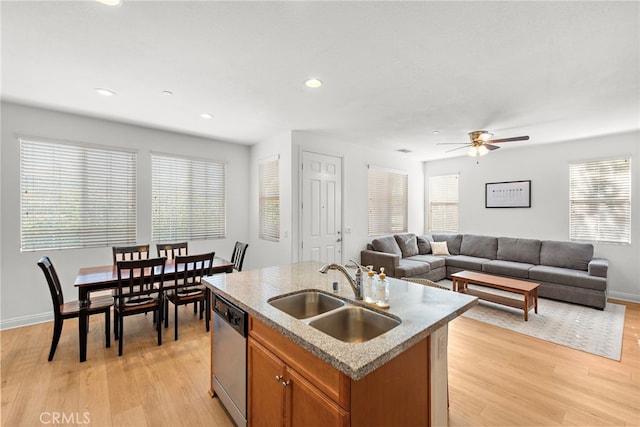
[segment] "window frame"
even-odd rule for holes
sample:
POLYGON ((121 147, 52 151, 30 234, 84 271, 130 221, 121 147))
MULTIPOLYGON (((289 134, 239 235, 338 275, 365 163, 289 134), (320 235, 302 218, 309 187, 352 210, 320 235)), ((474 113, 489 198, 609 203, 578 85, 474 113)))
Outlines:
POLYGON ((459 174, 444 174, 440 175, 429 176, 428 182, 429 196, 428 219, 428 232, 444 232, 455 233, 459 232, 459 174), (433 190, 432 186, 438 185, 438 181, 445 181, 440 185, 446 185, 444 197, 434 197, 438 196, 433 190), (442 219, 438 216, 444 214, 450 211, 455 206, 455 215, 453 221, 446 218, 442 219), (447 192, 448 185, 454 186, 452 182, 446 182, 455 180, 455 198, 449 197, 452 193, 447 192), (434 222, 436 225, 443 224, 441 228, 434 228, 434 222), (435 214, 434 211, 439 208, 442 213, 435 214), (438 222, 434 221, 434 216, 438 222))
POLYGON ((374 236, 387 234, 408 233, 408 195, 409 193, 408 172, 369 165, 368 170, 368 236, 374 236), (372 178, 374 181, 374 185, 372 188, 372 178), (397 193, 399 187, 401 194, 397 193), (375 190, 380 192, 374 193, 375 190))
POLYGON ((632 207, 631 193, 632 177, 632 165, 631 156, 614 158, 569 162, 569 240, 574 241, 584 241, 598 243, 631 245, 632 207), (617 194, 610 191, 617 188, 617 194), (615 168, 620 168, 616 173, 615 168))
POLYGON ((25 252, 56 249, 72 249, 135 244, 137 235, 137 151, 123 148, 29 136, 19 136, 20 163, 20 251, 25 252), (27 219, 36 215, 38 219, 27 219))
POLYGON ((227 227, 227 164, 223 161, 183 156, 169 153, 151 152, 151 233, 152 241, 184 241, 226 239, 227 227), (209 175, 209 180, 201 181, 205 175, 209 175), (161 216, 156 215, 162 210, 164 210, 161 216), (165 168, 163 172, 158 168, 165 168))

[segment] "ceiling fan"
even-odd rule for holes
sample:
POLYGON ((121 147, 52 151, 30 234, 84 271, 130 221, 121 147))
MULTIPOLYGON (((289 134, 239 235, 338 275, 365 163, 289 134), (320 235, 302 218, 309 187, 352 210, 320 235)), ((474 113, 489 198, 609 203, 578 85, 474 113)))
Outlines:
POLYGON ((469 147, 467 154, 474 157, 484 156, 490 151, 496 150, 501 147, 493 144, 506 142, 519 141, 524 141, 529 140, 529 136, 524 136, 496 139, 490 139, 494 134, 486 130, 476 130, 468 133, 471 142, 467 143, 437 143, 437 145, 463 145, 460 147, 455 148, 446 151, 449 152, 469 147))

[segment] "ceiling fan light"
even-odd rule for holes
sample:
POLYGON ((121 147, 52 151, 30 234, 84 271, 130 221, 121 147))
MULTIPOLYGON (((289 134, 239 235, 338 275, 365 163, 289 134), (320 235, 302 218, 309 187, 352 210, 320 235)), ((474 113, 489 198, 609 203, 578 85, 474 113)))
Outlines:
POLYGON ((487 155, 486 154, 490 151, 483 145, 482 145, 478 147, 477 146, 478 154, 481 156, 487 155))

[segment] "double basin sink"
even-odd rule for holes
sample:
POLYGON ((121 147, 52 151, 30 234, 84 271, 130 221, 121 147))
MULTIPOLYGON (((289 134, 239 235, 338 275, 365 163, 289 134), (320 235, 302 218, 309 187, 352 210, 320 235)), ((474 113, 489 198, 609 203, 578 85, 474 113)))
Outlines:
POLYGON ((343 300, 319 291, 308 290, 293 294, 274 297, 267 302, 278 309, 339 340, 350 343, 361 343, 376 337, 392 329, 402 322, 398 319, 357 305, 351 304, 343 300))

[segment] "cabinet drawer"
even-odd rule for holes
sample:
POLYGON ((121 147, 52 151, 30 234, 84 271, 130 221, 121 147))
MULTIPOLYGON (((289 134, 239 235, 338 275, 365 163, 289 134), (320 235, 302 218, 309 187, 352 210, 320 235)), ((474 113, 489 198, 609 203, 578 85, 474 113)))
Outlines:
POLYGON ((252 316, 249 317, 249 335, 258 341, 303 376, 334 401, 344 408, 348 410, 350 406, 350 379, 345 375, 311 353, 273 329, 252 316))

